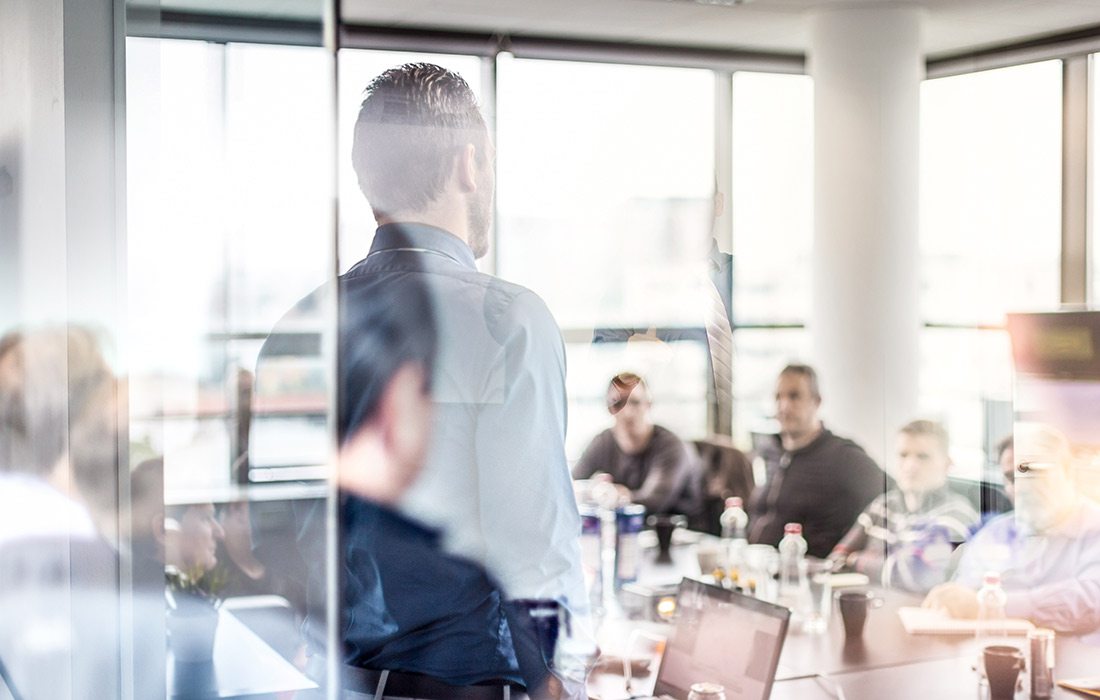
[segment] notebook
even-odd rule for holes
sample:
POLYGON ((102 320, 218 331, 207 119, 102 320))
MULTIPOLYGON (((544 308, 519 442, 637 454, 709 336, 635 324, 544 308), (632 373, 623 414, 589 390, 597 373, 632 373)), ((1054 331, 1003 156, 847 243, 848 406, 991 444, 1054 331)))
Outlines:
POLYGON ((1087 678, 1062 680, 1057 682, 1058 686, 1093 697, 1100 697, 1100 677, 1091 677, 1087 678))
POLYGON ((790 612, 787 608, 756 599, 731 590, 685 578, 681 583, 677 600, 678 617, 662 658, 654 688, 655 698, 662 700, 686 700, 694 683, 711 682, 723 685, 727 700, 766 700, 770 694, 789 624, 790 612))
POLYGON ((1035 627, 1029 620, 1017 618, 1008 618, 1002 621, 982 623, 975 619, 966 619, 952 618, 946 611, 916 607, 903 607, 897 610, 903 626, 908 634, 963 635, 973 635, 982 627, 995 627, 999 630, 1003 629, 1008 635, 1025 635, 1035 627))

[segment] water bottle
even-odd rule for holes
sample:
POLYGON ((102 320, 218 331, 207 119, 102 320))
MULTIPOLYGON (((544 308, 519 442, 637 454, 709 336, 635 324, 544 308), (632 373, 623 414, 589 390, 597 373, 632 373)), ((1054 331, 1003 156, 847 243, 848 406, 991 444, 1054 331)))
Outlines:
POLYGON ((614 558, 614 589, 619 590, 623 584, 633 582, 637 580, 641 556, 640 544, 638 539, 644 523, 646 508, 639 504, 626 504, 618 508, 615 512, 615 522, 616 528, 614 558))
POLYGON ((725 509, 720 517, 721 534, 724 539, 735 540, 746 540, 748 517, 743 508, 743 500, 739 497, 730 497, 725 500, 725 509))
POLYGON ((742 567, 744 550, 747 545, 747 529, 748 517, 743 508, 743 500, 738 497, 730 497, 725 500, 725 509, 720 517, 721 533, 722 539, 727 549, 728 567, 731 573, 730 579, 735 579, 735 574, 739 575, 742 567))
POLYGON ((792 617, 800 620, 805 609, 809 591, 807 577, 806 553, 809 547, 802 535, 802 526, 797 523, 787 523, 784 529, 784 536, 779 545, 779 557, 780 577, 778 603, 792 609, 792 617))
POLYGON ((1001 585, 1000 573, 995 572, 987 572, 983 578, 983 584, 977 593, 978 609, 978 621, 976 633, 976 638, 978 650, 978 660, 977 667, 981 675, 985 676, 983 650, 987 645, 1004 644, 1008 641, 1007 629, 1005 625, 1006 615, 1005 609, 1007 597, 1001 585))
POLYGON ((603 555, 602 524, 599 510, 594 506, 581 506, 579 510, 581 516, 582 528, 580 540, 582 566, 589 596, 589 600, 593 615, 600 615, 603 611, 603 555))

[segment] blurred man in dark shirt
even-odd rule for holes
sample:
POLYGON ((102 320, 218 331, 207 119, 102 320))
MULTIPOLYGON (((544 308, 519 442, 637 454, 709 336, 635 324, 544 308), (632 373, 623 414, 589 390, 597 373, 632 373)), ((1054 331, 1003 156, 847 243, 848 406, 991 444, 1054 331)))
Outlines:
POLYGON ((573 477, 579 479, 588 478, 599 472, 610 474, 616 485, 620 486, 623 497, 645 506, 649 512, 693 514, 698 507, 699 466, 696 456, 672 431, 653 423, 650 414, 652 400, 645 380, 636 374, 625 372, 613 377, 608 387, 607 402, 609 412, 614 416, 614 426, 598 434, 589 445, 573 469, 573 477))
POLYGON ((816 371, 808 365, 792 364, 781 370, 776 387, 776 415, 781 431, 761 453, 767 464, 767 481, 756 489, 750 503, 750 542, 777 545, 783 535, 784 525, 791 522, 802 524, 810 556, 825 558, 853 524, 866 505, 888 489, 888 478, 864 450, 853 441, 835 435, 824 427, 819 417, 821 398, 816 371))

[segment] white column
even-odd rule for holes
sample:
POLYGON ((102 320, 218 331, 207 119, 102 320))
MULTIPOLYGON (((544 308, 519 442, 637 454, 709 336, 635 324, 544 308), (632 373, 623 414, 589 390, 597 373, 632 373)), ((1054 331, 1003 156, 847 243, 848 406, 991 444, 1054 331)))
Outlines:
POLYGON ((117 350, 124 308, 125 238, 122 223, 123 200, 118 183, 123 174, 123 121, 122 0, 0 0, 0 163, 0 333, 17 326, 72 322, 94 326, 111 340, 107 352, 117 350))
POLYGON ((889 454, 895 430, 916 415, 919 360, 918 260, 919 90, 925 72, 921 41, 922 11, 916 7, 852 5, 813 13, 808 65, 815 89, 815 225, 812 316, 809 320, 814 360, 821 375, 824 419, 833 432, 854 438, 879 461, 889 454))

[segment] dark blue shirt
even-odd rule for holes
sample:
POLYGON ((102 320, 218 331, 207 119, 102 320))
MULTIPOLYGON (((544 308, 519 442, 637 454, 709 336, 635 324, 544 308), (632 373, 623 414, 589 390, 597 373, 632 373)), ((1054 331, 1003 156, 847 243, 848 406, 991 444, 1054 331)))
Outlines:
POLYGON ((347 662, 364 668, 397 670, 424 674, 461 686, 492 679, 503 679, 522 683, 499 591, 481 566, 468 560, 441 552, 438 533, 423 527, 394 512, 351 496, 344 502, 344 636, 347 662))

